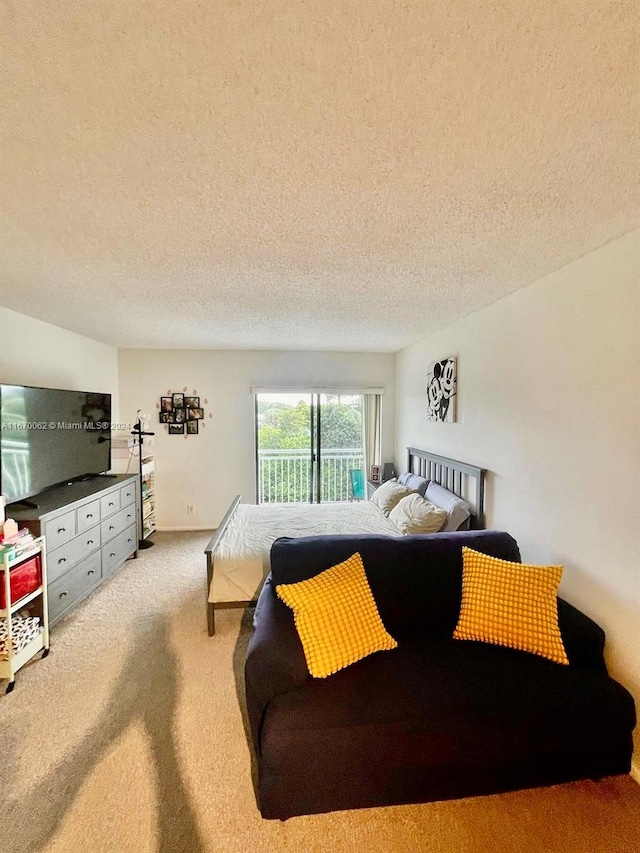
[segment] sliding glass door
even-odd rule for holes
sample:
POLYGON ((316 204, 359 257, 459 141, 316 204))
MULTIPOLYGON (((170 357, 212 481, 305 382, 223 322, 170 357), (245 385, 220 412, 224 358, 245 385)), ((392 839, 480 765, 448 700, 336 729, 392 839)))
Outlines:
POLYGON ((362 408, 362 395, 330 394, 317 394, 318 430, 316 441, 318 463, 316 470, 316 493, 319 501, 345 501, 353 498, 350 469, 363 470, 364 462, 362 408))
POLYGON ((363 470, 364 459, 362 410, 363 398, 358 394, 309 393, 257 393, 256 399, 257 503, 277 503, 343 501, 353 498, 351 469, 363 470))

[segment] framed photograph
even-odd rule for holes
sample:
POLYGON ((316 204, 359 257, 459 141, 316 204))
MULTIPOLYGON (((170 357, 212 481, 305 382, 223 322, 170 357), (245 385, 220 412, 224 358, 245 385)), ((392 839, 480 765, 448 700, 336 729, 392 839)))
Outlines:
POLYGON ((160 422, 167 424, 175 423, 175 414, 172 409, 171 411, 161 411, 159 414, 160 422))
POLYGON ((185 427, 184 423, 179 423, 175 424, 169 424, 168 431, 169 435, 183 435, 185 431, 185 427))
POLYGON ((199 420, 187 420, 186 425, 186 430, 187 434, 198 434, 198 428, 199 420))
POLYGON ((161 404, 160 407, 161 412, 171 412, 173 408, 173 402, 171 396, 163 396, 159 399, 161 404))
POLYGON ((371 482, 378 483, 380 482, 381 470, 380 466, 375 465, 371 467, 371 482))
POLYGON ((188 420, 198 420, 204 418, 204 409, 196 407, 197 408, 191 408, 187 410, 187 416, 188 420))
POLYGON ((174 410, 174 423, 184 423, 187 417, 187 410, 184 408, 178 408, 174 410))
POLYGON ((172 405, 174 409, 183 408, 185 404, 184 401, 184 393, 180 392, 172 394, 172 405))
POLYGON ((184 396, 184 406, 187 408, 200 408, 200 398, 197 396, 184 396))

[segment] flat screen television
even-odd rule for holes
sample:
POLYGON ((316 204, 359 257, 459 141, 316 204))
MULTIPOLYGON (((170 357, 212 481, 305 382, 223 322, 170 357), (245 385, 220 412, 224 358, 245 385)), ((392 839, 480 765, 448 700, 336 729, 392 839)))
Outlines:
POLYGON ((6 384, 0 384, 0 494, 4 495, 7 503, 26 500, 54 486, 88 477, 96 476, 109 470, 111 462, 111 394, 41 388, 6 384))

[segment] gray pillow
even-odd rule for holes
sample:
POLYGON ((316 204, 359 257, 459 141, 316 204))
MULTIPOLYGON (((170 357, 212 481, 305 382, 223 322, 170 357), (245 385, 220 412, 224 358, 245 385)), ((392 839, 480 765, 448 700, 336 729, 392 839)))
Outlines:
POLYGON ((439 507, 447 512, 447 521, 441 529, 442 532, 449 532, 458 530, 469 518, 471 514, 471 508, 466 502, 435 482, 431 481, 425 493, 425 499, 439 507))
POLYGON ((398 482, 406 486, 424 497, 430 481, 418 475, 411 473, 403 473, 398 478, 398 482))

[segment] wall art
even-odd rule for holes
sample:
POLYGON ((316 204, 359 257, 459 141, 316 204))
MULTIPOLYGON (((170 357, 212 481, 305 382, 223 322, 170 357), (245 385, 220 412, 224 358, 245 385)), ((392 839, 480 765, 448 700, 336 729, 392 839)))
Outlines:
MULTIPOLYGON (((168 390, 166 394, 160 397, 160 401, 156 405, 160 422, 169 435, 181 435, 186 438, 191 435, 198 435, 201 429, 206 428, 205 415, 205 406, 209 404, 207 398, 202 399, 195 388, 191 393, 185 386, 181 391, 174 391, 168 390)), ((208 412, 208 419, 212 419, 212 413, 208 412)))
POLYGON ((457 361, 455 357, 449 357, 431 364, 428 369, 427 382, 427 420, 431 421, 452 423, 456 421, 457 371, 457 361))

